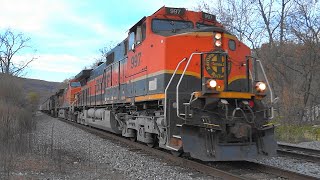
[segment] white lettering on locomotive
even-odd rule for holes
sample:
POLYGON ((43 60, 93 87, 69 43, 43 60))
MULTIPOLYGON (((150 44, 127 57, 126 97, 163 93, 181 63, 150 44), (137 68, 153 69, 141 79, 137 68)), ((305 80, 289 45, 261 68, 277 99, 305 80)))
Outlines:
POLYGON ((170 13, 173 14, 180 14, 181 10, 182 9, 170 9, 170 13))

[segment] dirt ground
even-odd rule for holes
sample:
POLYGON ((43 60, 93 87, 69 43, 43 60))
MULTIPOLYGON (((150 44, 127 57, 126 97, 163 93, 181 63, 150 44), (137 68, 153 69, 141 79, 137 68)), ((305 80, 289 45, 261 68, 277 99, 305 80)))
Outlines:
MULTIPOLYGON (((34 140, 32 144, 31 150, 29 150, 24 153, 6 152, 8 153, 0 153, 0 179, 20 180, 39 179, 126 179, 121 173, 106 164, 100 164, 81 157, 82 156, 74 155, 78 152, 67 152, 63 147, 55 146, 53 149, 50 142, 43 142, 34 140)), ((51 118, 51 117, 40 115, 36 117, 37 122, 45 121, 44 117, 51 118)), ((50 132, 40 132, 41 134, 50 136, 50 132)))
POLYGON ((126 179, 122 175, 117 173, 116 171, 109 168, 107 164, 97 164, 93 162, 89 162, 78 158, 67 152, 64 152, 59 150, 55 150, 52 156, 51 155, 45 156, 34 154, 26 154, 22 156, 17 156, 13 157, 12 162, 13 162, 9 172, 1 172, 0 179, 20 180, 31 179, 126 179))

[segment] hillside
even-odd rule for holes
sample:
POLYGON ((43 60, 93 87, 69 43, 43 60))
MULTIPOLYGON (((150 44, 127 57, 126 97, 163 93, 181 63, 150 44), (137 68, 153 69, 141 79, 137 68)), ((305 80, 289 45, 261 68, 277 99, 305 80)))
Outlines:
POLYGON ((41 103, 47 98, 61 88, 64 88, 63 83, 57 82, 52 82, 41 80, 35 79, 19 78, 20 81, 26 94, 30 92, 34 92, 38 94, 39 94, 40 99, 40 103, 41 103))
MULTIPOLYGON (((16 78, 16 80, 22 88, 24 92, 22 92, 26 95, 31 92, 34 92, 38 94, 40 98, 39 103, 41 103, 52 94, 56 92, 59 89, 64 87, 63 83, 59 82, 52 82, 41 80, 36 79, 20 78, 16 78)), ((1 80, 1 75, 0 78, 1 80)))

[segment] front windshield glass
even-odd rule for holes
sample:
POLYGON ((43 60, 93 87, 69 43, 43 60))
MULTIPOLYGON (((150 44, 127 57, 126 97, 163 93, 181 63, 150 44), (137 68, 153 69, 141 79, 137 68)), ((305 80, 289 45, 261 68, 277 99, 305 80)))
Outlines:
POLYGON ((72 87, 80 87, 81 86, 80 82, 71 82, 70 85, 72 87))
POLYGON ((214 25, 210 25, 201 23, 196 23, 196 26, 199 30, 201 28, 214 27, 214 25))
POLYGON ((171 20, 166 20, 156 19, 152 21, 152 31, 156 33, 158 32, 165 31, 175 32, 182 29, 192 29, 193 27, 193 23, 189 21, 185 21, 171 20))

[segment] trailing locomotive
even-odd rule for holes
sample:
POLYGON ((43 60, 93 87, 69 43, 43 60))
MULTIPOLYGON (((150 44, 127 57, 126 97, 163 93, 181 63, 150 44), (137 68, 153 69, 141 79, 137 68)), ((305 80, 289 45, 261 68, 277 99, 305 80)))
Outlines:
POLYGON ((107 53, 106 61, 93 70, 84 70, 75 76, 63 93, 59 92, 48 99, 44 105, 51 114, 80 123, 113 132, 136 141, 144 142, 148 145, 170 150, 176 154, 188 153, 191 157, 205 161, 225 161, 244 160, 255 158, 259 155, 271 156, 276 153, 277 145, 274 139, 274 125, 268 121, 273 117, 272 105, 274 101, 271 89, 260 61, 252 57, 250 49, 231 34, 217 21, 215 16, 207 13, 190 11, 183 8, 175 8, 163 7, 150 16, 144 17, 129 29, 128 37, 107 53), (53 99, 55 103, 48 103, 53 99))

